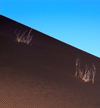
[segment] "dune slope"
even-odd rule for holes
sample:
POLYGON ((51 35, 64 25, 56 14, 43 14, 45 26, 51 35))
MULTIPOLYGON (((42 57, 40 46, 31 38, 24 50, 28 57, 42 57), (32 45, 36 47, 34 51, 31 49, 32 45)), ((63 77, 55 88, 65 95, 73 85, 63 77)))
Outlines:
POLYGON ((0 108, 100 108, 100 66, 99 68, 100 62, 100 58, 98 58, 92 55, 82 51, 64 43, 52 38, 33 29, 32 33, 34 37, 33 38, 31 45, 27 45, 23 43, 18 43, 15 41, 16 37, 15 32, 15 28, 20 29, 26 30, 27 29, 29 30, 30 28, 11 20, 6 18, 2 16, 0 16, 2 20, 1 19, 0 38, 0 108), (97 71, 94 84, 90 84, 92 82, 86 83, 80 79, 74 77, 76 67, 75 66, 75 61, 78 56, 80 56, 82 60, 81 59, 83 68, 85 64, 91 64, 92 62, 96 65, 97 71))

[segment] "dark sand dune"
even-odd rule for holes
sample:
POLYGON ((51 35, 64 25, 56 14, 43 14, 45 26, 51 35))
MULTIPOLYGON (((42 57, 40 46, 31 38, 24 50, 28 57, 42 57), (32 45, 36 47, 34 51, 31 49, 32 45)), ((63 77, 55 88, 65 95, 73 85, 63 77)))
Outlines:
POLYGON ((100 108, 100 58, 99 58, 87 53, 73 47, 57 40, 37 31, 33 29, 32 30, 33 38, 30 46, 23 43, 18 43, 14 40, 16 40, 15 29, 24 31, 26 30, 30 31, 30 28, 14 21, 7 18, 3 16, 0 16, 0 108, 100 108), (87 83, 83 82, 81 79, 73 77, 74 76, 76 67, 75 66, 75 61, 77 57, 81 57, 82 66, 83 68, 85 64, 91 65, 89 64, 94 63, 97 69, 96 75, 95 78, 95 82, 93 85, 91 82, 87 83))

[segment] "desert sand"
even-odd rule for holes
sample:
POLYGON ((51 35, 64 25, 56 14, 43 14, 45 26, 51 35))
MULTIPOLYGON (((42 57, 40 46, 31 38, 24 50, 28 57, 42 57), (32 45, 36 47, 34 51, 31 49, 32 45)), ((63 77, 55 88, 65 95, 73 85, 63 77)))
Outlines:
POLYGON ((18 30, 26 31, 25 30, 29 31, 31 29, 30 28, 26 26, 5 17, 0 15, 0 108, 100 108, 100 58, 94 56, 71 46, 55 39, 40 32, 33 29, 32 28, 32 33, 33 37, 30 45, 26 45, 25 43, 20 43, 16 42, 16 37, 15 32, 16 28, 18 30), (87 63, 90 67, 92 62, 93 63, 94 63, 96 67, 96 73, 94 85, 90 82, 86 83, 79 78, 74 77, 75 72, 76 70, 75 61, 77 57, 81 57, 81 63, 82 69, 87 63))

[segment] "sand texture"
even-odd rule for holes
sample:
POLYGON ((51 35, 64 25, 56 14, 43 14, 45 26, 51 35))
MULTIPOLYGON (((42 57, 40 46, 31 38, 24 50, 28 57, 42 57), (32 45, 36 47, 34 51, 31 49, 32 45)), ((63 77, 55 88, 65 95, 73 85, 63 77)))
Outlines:
POLYGON ((9 19, 0 15, 0 108, 100 108, 100 58, 94 56, 78 49, 57 40, 37 31, 33 29, 32 28, 32 33, 33 37, 30 45, 26 45, 25 43, 20 43, 16 42, 16 37, 15 32, 16 28, 18 30, 26 31, 25 30, 29 31, 31 29, 30 28, 26 26, 9 19), (75 61, 77 57, 81 57, 81 63, 82 69, 87 63, 89 67, 90 65, 91 67, 91 63, 94 63, 97 69, 95 79, 95 83, 93 84, 90 82, 86 83, 79 78, 75 78, 74 75, 76 70, 75 61))

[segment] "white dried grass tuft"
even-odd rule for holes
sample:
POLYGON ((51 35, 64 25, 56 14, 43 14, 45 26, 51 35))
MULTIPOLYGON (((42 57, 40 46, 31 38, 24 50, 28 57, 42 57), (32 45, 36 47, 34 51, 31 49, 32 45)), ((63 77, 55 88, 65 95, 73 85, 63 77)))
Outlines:
POLYGON ((89 69, 86 64, 85 68, 85 72, 84 75, 82 79, 83 80, 86 82, 92 81, 91 80, 91 68, 89 69))
POLYGON ((79 67, 78 66, 79 76, 77 77, 82 78, 83 76, 83 70, 79 67))
POLYGON ((92 80, 92 84, 94 84, 95 76, 96 72, 96 68, 94 64, 95 63, 92 63, 93 67, 92 72, 92 77, 93 75, 92 80))
POLYGON ((74 77, 77 77, 78 75, 78 67, 80 64, 80 59, 79 56, 76 60, 76 71, 74 77))
POLYGON ((80 67, 80 61, 79 56, 76 60, 76 71, 74 76, 77 77, 81 78, 84 82, 87 82, 92 81, 92 84, 94 84, 95 76, 96 72, 96 68, 93 62, 92 64, 92 68, 88 68, 87 64, 85 67, 85 72, 83 72, 83 71, 80 67))
POLYGON ((30 43, 32 39, 32 35, 30 35, 32 30, 31 28, 28 34, 28 35, 25 36, 25 35, 27 31, 26 31, 22 33, 21 34, 21 29, 18 33, 16 29, 15 32, 15 33, 17 37, 16 40, 18 42, 26 43, 28 46, 29 44, 30 43))

